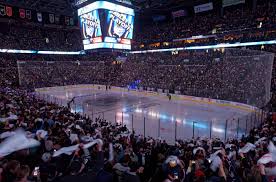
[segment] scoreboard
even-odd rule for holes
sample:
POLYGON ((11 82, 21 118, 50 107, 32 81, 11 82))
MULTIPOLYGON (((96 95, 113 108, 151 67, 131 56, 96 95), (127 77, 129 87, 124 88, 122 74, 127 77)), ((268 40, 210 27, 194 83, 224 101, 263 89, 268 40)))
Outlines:
POLYGON ((79 19, 83 45, 85 50, 97 49, 101 48, 114 49, 118 49, 131 50, 131 41, 133 37, 134 15, 135 17, 134 9, 107 1, 96 1, 78 9, 78 15, 79 19))

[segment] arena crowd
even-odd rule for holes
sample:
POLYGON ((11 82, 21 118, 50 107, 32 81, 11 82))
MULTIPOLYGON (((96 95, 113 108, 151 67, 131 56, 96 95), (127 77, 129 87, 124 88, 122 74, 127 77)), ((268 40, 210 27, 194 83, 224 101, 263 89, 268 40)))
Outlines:
POLYGON ((243 5, 224 8, 223 13, 216 11, 205 13, 195 15, 195 16, 183 18, 183 17, 174 19, 174 21, 167 21, 152 23, 148 25, 142 26, 143 28, 136 31, 135 44, 134 49, 153 49, 173 47, 183 46, 204 45, 217 44, 223 42, 223 43, 256 41, 269 40, 273 40, 274 32, 276 23, 275 14, 276 5, 275 1, 266 0, 262 1, 258 1, 257 6, 255 9, 243 5), (196 39, 195 41, 178 41, 178 39, 189 38, 193 36, 198 36, 201 35, 216 35, 209 38, 196 39))
POLYGON ((190 95, 202 97, 230 100, 259 106, 263 106, 268 101, 265 94, 267 89, 270 84, 269 67, 273 63, 263 56, 264 60, 254 61, 254 56, 244 59, 243 54, 248 51, 237 50, 235 54, 235 60, 227 57, 220 51, 207 51, 186 52, 181 52, 177 55, 173 55, 169 53, 137 54, 129 54, 124 61, 116 61, 116 56, 100 56, 95 60, 107 60, 105 61, 23 61, 18 61, 18 70, 20 77, 20 85, 34 88, 54 86, 82 84, 106 84, 115 86, 126 87, 137 80, 141 81, 138 86, 145 89, 152 88, 156 91, 160 89, 164 91, 167 90, 173 93, 177 91, 185 95, 190 95))
POLYGON ((196 138, 185 141, 179 140, 172 146, 167 144, 165 140, 152 138, 132 133, 124 126, 97 118, 94 121, 77 113, 71 113, 69 108, 63 107, 37 99, 34 94, 30 93, 25 90, 2 87, 0 91, 0 99, 1 109, 0 126, 1 136, 0 151, 1 181, 5 182, 24 181, 104 181, 113 182, 150 181, 155 182, 172 181, 270 181, 275 174, 275 145, 275 121, 270 117, 260 126, 251 130, 250 134, 239 139, 230 139, 223 141, 217 138, 196 138))
MULTIPOLYGON (((31 91, 37 87, 83 84, 89 83, 125 86, 140 79, 140 87, 147 87, 172 91, 179 91, 183 94, 224 99, 247 103, 262 104, 264 89, 264 85, 269 81, 265 75, 265 63, 249 65, 247 61, 233 62, 224 60, 224 50, 205 50, 203 51, 187 51, 171 53, 164 53, 123 55, 124 59, 117 59, 119 55, 73 56, 63 56, 59 55, 51 56, 44 55, 0 54, 0 182, 16 182, 39 181, 68 182, 72 181, 93 182, 212 182, 218 181, 253 182, 270 182, 276 179, 276 149, 274 145, 276 141, 276 130, 275 117, 268 114, 266 121, 250 131, 249 135, 238 139, 228 139, 224 141, 217 138, 192 138, 188 140, 177 140, 174 145, 169 145, 164 139, 138 135, 129 131, 125 126, 98 118, 94 120, 76 113, 72 113, 68 107, 63 107, 38 99, 31 91), (260 72, 251 72, 252 68, 260 72), (251 103, 248 98, 254 99, 251 103)), ((225 42, 243 42, 275 39, 275 3, 270 1, 262 1, 254 13, 246 8, 237 8, 226 10, 222 18, 214 13, 196 16, 190 19, 177 20, 173 23, 165 23, 145 28, 147 33, 143 32, 136 36, 135 48, 141 50, 140 44, 144 44, 144 48, 156 48, 195 45, 206 45, 225 42), (157 46, 149 45, 156 42, 170 42, 174 39, 203 34, 211 34, 215 26, 217 38, 204 39, 193 43, 181 42, 157 46), (262 21, 262 27, 258 27, 262 21)), ((0 36, 1 43, 0 48, 15 49, 77 51, 82 49, 79 29, 69 28, 45 27, 40 25, 11 23, 1 23, 0 36)), ((271 84, 272 98, 270 104, 276 106, 275 88, 276 89, 275 65, 274 63, 271 84)), ((276 53, 275 45, 251 47, 276 53)))

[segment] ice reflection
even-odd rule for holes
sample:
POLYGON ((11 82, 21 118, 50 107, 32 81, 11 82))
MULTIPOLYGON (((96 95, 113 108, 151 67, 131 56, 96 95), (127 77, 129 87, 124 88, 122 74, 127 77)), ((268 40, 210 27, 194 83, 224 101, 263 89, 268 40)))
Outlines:
POLYGON ((72 108, 72 112, 78 112, 86 115, 94 119, 98 117, 102 118, 108 121, 124 124, 131 130, 133 127, 137 134, 155 137, 160 137, 172 143, 175 139, 190 139, 194 134, 194 137, 207 136, 218 136, 224 140, 226 120, 229 119, 228 127, 227 134, 231 136, 241 135, 246 131, 241 126, 237 126, 237 120, 230 119, 233 116, 238 117, 246 115, 248 112, 240 110, 236 108, 221 107, 214 105, 200 103, 196 103, 191 101, 170 101, 152 96, 151 97, 137 94, 116 92, 112 91, 104 92, 99 90, 75 88, 76 89, 58 90, 50 90, 44 93, 55 97, 62 100, 64 105, 73 97, 77 97, 75 104, 72 108))

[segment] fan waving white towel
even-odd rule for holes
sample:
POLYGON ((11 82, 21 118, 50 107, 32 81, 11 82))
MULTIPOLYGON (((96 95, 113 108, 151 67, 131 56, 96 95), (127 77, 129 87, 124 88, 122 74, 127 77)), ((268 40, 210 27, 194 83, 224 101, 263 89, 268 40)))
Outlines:
POLYGON ((0 157, 3 157, 8 155, 12 153, 13 152, 18 151, 24 149, 35 147, 40 145, 40 142, 36 140, 31 138, 27 138, 26 133, 22 130, 17 130, 14 135, 11 136, 5 139, 0 145, 0 157))

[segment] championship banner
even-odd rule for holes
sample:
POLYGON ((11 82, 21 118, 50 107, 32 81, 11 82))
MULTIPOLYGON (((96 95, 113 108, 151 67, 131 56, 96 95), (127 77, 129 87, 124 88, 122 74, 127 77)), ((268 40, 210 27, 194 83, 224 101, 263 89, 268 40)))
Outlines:
POLYGON ((70 21, 70 25, 72 25, 73 27, 74 23, 74 20, 71 16, 70 21))
POLYGON ((6 14, 6 10, 4 5, 0 5, 0 14, 1 16, 5 16, 6 14))
POLYGON ((19 9, 19 14, 20 18, 25 19, 25 9, 19 9))
POLYGON ((65 19, 65 24, 68 25, 70 24, 70 18, 66 16, 65 19))
POLYGON ((22 20, 23 19, 34 22, 44 22, 50 24, 61 24, 69 26, 73 26, 75 25, 75 21, 73 17, 70 16, 56 15, 52 13, 44 12, 38 12, 34 10, 27 9, 19 7, 10 6, 8 5, 0 4, 0 17, 9 18, 20 19, 22 20), (43 20, 43 16, 45 17, 45 21, 43 20))
POLYGON ((245 3, 245 0, 223 0, 223 5, 221 6, 225 7, 239 4, 244 3, 245 3))
POLYGON ((26 10, 26 18, 30 20, 32 19, 31 10, 26 10))
POLYGON ((38 22, 42 22, 42 13, 38 12, 37 14, 37 18, 38 22))
POLYGON ((178 10, 180 11, 176 11, 172 12, 172 14, 173 18, 182 17, 183 16, 187 16, 187 11, 183 10, 178 10))
POLYGON ((54 14, 49 14, 49 22, 51 23, 55 23, 55 19, 54 14))
POLYGON ((211 2, 209 3, 203 4, 196 6, 194 6, 194 12, 197 13, 203 12, 211 10, 213 10, 213 3, 211 2))
POLYGON ((8 6, 6 6, 6 15, 10 17, 14 15, 13 14, 12 7, 8 6))
POLYGON ((55 15, 55 23, 58 24, 60 23, 60 16, 59 15, 55 15))

